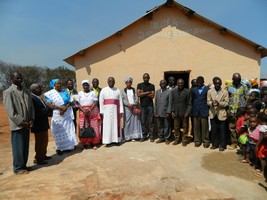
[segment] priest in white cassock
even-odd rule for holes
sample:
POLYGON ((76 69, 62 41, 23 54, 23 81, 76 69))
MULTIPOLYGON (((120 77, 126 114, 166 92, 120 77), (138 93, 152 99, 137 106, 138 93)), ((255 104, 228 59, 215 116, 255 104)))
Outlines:
POLYGON ((123 105, 120 90, 115 87, 114 88, 115 83, 115 79, 113 77, 109 77, 108 80, 108 87, 103 88, 100 93, 99 101, 100 109, 100 113, 103 117, 103 128, 102 139, 102 143, 107 145, 108 144, 115 143, 119 144, 120 143, 122 138, 122 134, 120 124, 120 118, 122 117, 123 111, 123 105))

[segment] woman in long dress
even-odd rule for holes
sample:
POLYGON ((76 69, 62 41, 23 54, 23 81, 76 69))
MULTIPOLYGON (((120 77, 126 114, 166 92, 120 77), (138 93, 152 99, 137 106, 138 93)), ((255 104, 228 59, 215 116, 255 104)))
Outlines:
POLYGON ((133 113, 133 109, 138 108, 139 103, 138 102, 138 98, 136 92, 136 91, 132 86, 133 79, 130 77, 126 77, 125 80, 126 88, 121 92, 122 96, 122 99, 124 107, 124 139, 127 141, 139 139, 143 138, 142 137, 142 129, 140 119, 140 115, 133 113))
POLYGON ((53 113, 51 121, 51 129, 54 139, 56 147, 57 154, 62 155, 64 151, 74 150, 77 143, 74 124, 73 122, 74 116, 72 108, 70 102, 70 96, 67 92, 66 90, 61 88, 61 80, 57 79, 53 79, 50 83, 50 88, 54 88, 49 91, 44 94, 44 95, 49 106, 53 108, 53 113))
POLYGON ((80 104, 79 113, 79 124, 80 130, 83 126, 88 127, 90 123, 90 126, 94 129, 96 137, 92 138, 80 138, 80 140, 84 147, 85 149, 88 145, 92 145, 94 150, 96 150, 98 145, 101 143, 101 137, 102 139, 101 130, 101 121, 99 109, 97 105, 98 98, 97 97, 94 91, 90 91, 90 84, 89 80, 83 80, 82 83, 83 91, 78 92, 78 100, 80 104))

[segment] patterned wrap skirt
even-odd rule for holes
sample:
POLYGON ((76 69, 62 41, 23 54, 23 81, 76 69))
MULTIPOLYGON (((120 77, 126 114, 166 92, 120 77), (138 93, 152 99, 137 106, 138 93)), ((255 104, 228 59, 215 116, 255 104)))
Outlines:
MULTIPOLYGON (((85 127, 88 127, 90 122, 90 126, 94 129, 96 136, 95 138, 79 138, 82 144, 85 145, 91 144, 94 145, 100 144, 101 142, 102 137, 101 132, 101 119, 99 109, 96 105, 94 108, 95 109, 92 109, 88 116, 85 117, 84 113, 81 111, 79 111, 79 132, 84 125, 85 122, 85 127)), ((88 109, 92 106, 80 106, 84 109, 88 109)))

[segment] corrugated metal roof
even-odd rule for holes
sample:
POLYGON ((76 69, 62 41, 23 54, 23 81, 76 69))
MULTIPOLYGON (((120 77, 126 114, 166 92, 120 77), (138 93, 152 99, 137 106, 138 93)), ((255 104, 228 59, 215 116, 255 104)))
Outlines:
POLYGON ((170 7, 174 6, 179 8, 180 9, 189 17, 195 17, 199 19, 208 23, 217 28, 223 33, 227 33, 232 35, 250 44, 255 47, 255 50, 259 52, 261 54, 261 58, 263 58, 267 56, 267 49, 259 44, 256 43, 222 26, 198 14, 194 11, 189 8, 182 5, 173 0, 168 0, 163 4, 159 6, 157 6, 150 10, 146 11, 146 14, 141 17, 115 33, 86 48, 81 50, 74 54, 63 60, 74 67, 74 57, 77 55, 83 55, 86 50, 98 44, 115 35, 119 33, 139 20, 140 20, 144 17, 150 17, 150 16, 154 11, 159 9, 164 6, 168 6, 170 7))

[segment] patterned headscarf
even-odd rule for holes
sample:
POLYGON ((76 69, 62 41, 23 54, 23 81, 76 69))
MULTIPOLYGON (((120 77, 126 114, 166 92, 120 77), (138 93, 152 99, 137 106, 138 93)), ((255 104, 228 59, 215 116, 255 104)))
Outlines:
POLYGON ((251 86, 255 88, 256 87, 258 87, 258 84, 257 79, 251 79, 249 80, 251 85, 251 86))
POLYGON ((51 88, 54 88, 55 83, 60 79, 52 79, 49 84, 50 89, 51 88))

